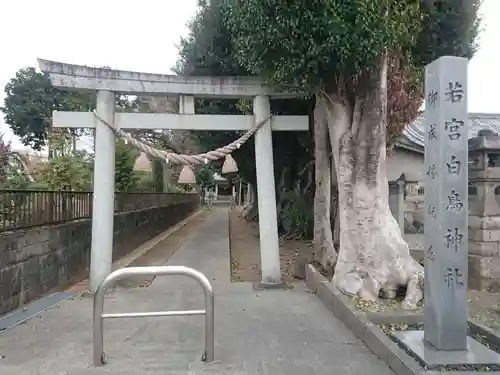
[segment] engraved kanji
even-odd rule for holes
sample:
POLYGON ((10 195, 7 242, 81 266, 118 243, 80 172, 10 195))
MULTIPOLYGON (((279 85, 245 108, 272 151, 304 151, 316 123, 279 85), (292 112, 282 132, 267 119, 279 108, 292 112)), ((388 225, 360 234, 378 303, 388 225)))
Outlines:
POLYGON ((431 217, 436 218, 437 213, 436 211, 436 207, 434 205, 430 204, 429 204, 427 208, 427 212, 431 217))
POLYGON ((436 103, 438 99, 438 92, 431 90, 428 95, 427 98, 427 105, 434 107, 435 107, 436 103))
POLYGON ((432 164, 431 166, 430 164, 426 173, 431 179, 435 179, 437 175, 437 169, 435 164, 432 164))
POLYGON ((437 140, 436 124, 431 124, 428 133, 428 140, 437 140))
POLYGON ((451 81, 450 83, 449 81, 448 87, 445 93, 445 100, 454 103, 460 102, 464 97, 465 93, 463 87, 463 85, 459 82, 455 81, 451 81))
POLYGON ((446 210, 451 211, 461 212, 464 207, 464 204, 460 197, 459 193, 454 189, 452 189, 450 195, 448 195, 448 203, 446 207, 446 210))
POLYGON ((432 245, 429 245, 428 249, 427 250, 427 256, 430 261, 434 261, 436 257, 436 254, 434 250, 432 245))
POLYGON ((444 236, 445 242, 445 244, 447 248, 453 248, 454 252, 458 252, 459 246, 462 244, 464 236, 460 231, 459 228, 448 228, 444 236))
POLYGON ((446 121, 445 124, 445 128, 448 132, 448 136, 450 140, 456 140, 460 139, 462 135, 461 134, 460 130, 464 125, 464 121, 460 120, 458 120, 455 118, 451 118, 451 121, 446 121))
POLYGON ((448 288, 461 287, 465 285, 463 274, 458 268, 446 268, 445 271, 445 282, 448 288))
POLYGON ((448 171, 449 174, 454 174, 459 175, 461 170, 461 163, 455 155, 452 155, 449 160, 446 164, 448 171))

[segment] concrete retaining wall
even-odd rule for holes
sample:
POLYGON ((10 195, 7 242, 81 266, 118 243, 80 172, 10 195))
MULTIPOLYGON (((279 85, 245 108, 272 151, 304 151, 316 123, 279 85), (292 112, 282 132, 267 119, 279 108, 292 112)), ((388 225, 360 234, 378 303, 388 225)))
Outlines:
MULTIPOLYGON (((41 227, 4 233, 0 235, 0 316, 56 288, 61 287, 80 280, 87 276, 90 263, 91 233, 91 220, 81 220, 54 226, 41 227)), ((128 253, 143 243, 184 219, 198 209, 198 198, 192 201, 166 206, 124 213, 115 215, 114 222, 114 241, 113 256, 115 260, 128 253)))

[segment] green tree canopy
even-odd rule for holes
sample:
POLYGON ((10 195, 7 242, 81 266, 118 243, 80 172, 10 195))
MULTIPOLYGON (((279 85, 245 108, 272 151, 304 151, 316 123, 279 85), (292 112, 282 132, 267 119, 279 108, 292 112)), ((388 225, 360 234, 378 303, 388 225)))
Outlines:
POLYGON ((272 83, 290 84, 316 92, 320 88, 328 92, 338 89, 339 83, 349 88, 356 88, 357 79, 364 73, 379 64, 379 59, 386 51, 397 50, 413 65, 419 69, 439 56, 450 55, 471 57, 475 49, 479 23, 477 16, 480 0, 470 0, 470 7, 463 8, 466 2, 459 0, 442 0, 432 5, 411 0, 319 0, 315 1, 257 0, 235 0, 223 8, 229 25, 231 38, 238 63, 253 74, 266 78, 272 83))
POLYGON ((85 93, 61 90, 53 87, 47 75, 36 71, 32 66, 18 71, 5 87, 5 97, 4 106, 0 108, 4 115, 5 122, 20 139, 23 144, 39 151, 46 145, 48 138, 48 132, 51 127, 52 110, 81 111, 86 111, 94 109, 95 103, 95 94, 89 92, 85 93))

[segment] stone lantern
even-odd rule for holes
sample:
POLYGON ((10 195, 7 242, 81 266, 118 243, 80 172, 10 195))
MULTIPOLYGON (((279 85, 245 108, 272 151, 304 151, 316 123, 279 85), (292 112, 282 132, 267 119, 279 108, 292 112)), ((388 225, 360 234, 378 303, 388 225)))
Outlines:
POLYGON ((472 289, 496 291, 500 291, 500 152, 500 136, 492 131, 484 129, 478 132, 478 136, 469 140, 469 284, 472 289))

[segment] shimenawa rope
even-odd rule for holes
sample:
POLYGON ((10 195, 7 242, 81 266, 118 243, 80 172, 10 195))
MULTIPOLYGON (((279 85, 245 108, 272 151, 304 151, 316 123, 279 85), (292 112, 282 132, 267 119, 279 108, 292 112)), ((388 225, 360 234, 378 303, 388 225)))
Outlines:
POLYGON ((165 160, 174 164, 193 165, 205 164, 209 161, 215 161, 224 157, 230 154, 250 139, 261 126, 270 119, 270 116, 258 123, 247 131, 246 133, 236 140, 229 144, 220 148, 208 152, 195 155, 180 154, 172 153, 154 148, 136 139, 113 124, 106 121, 94 110, 93 112, 96 118, 111 129, 116 135, 121 137, 128 141, 134 147, 152 157, 165 160))

